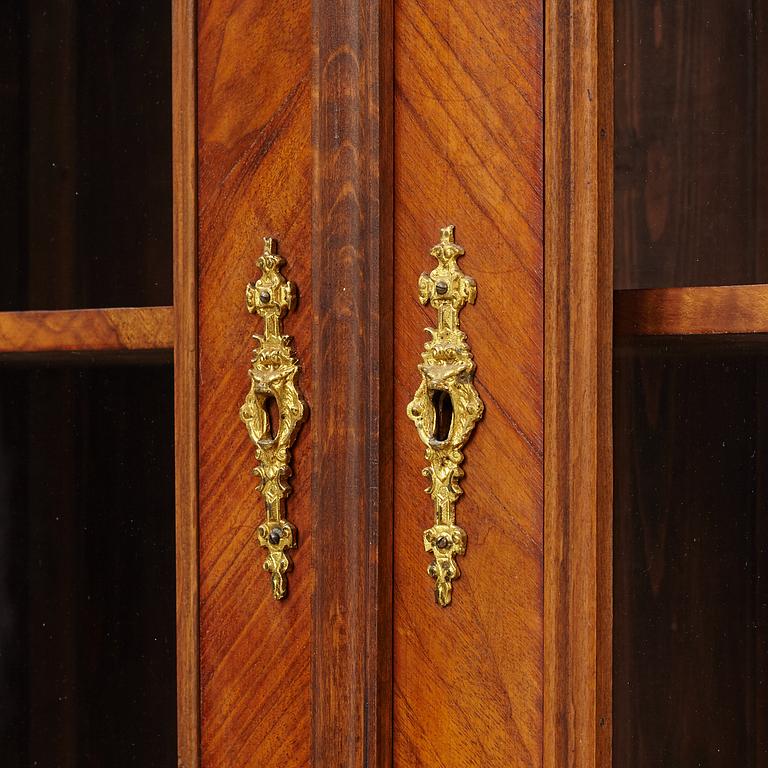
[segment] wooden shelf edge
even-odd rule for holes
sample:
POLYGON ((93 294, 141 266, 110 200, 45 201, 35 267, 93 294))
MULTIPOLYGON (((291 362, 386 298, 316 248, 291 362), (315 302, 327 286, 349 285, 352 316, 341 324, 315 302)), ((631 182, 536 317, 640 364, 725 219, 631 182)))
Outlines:
POLYGON ((156 307, 10 312, 0 312, 0 355, 17 355, 29 353, 52 353, 82 351, 99 352, 111 352, 123 350, 171 350, 174 345, 174 307, 156 307))
POLYGON ((614 335, 619 336, 724 335, 733 334, 768 334, 768 284, 751 285, 719 286, 625 290, 614 291, 614 335))

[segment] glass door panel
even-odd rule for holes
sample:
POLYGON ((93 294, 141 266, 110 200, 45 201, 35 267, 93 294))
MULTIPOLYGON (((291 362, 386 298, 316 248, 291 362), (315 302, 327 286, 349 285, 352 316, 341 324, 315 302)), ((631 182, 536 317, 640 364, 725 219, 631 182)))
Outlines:
POLYGON ((613 765, 617 768, 718 767, 763 768, 768 765, 768 438, 768 348, 731 339, 727 342, 669 339, 663 342, 639 342, 616 349, 614 419, 615 460, 614 565, 613 765))
POLYGON ((768 283, 768 243, 766 239, 766 192, 768 181, 768 49, 765 44, 768 20, 767 0, 625 0, 615 2, 615 288, 622 289, 768 283))
POLYGON ((170 365, 6 366, 0 367, 0 752, 3 768, 106 766, 173 768, 176 764, 175 596, 172 371, 170 365))
POLYGON ((0 235, 3 245, 0 261, 0 311, 170 304, 172 300, 171 152, 171 0, 58 0, 28 0, 4 4, 0 14, 0 115, 0 235))

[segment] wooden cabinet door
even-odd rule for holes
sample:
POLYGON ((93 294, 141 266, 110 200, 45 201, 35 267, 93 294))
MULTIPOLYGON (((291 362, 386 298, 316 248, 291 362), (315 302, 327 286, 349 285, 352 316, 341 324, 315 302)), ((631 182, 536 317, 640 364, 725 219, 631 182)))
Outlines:
MULTIPOLYGON (((394 211, 395 311, 394 763, 403 766, 541 766, 543 661, 543 104, 543 28, 541 3, 453 2, 395 2, 395 180, 394 211), (432 502, 424 492, 425 449, 405 411, 422 377, 418 369, 428 327, 437 327, 436 308, 419 304, 419 275, 439 266, 430 250, 447 224, 455 225, 455 240, 464 250, 457 267, 476 281, 477 300, 460 310, 460 321, 476 365, 474 384, 485 409, 463 451, 466 476, 453 479, 463 492, 456 502, 456 524, 467 532, 466 554, 455 558, 462 575, 453 582, 451 604, 441 607, 433 595, 435 580, 426 573, 433 554, 424 553, 423 532, 434 524, 432 502)), ((455 426, 468 406, 461 388, 451 385, 455 426)), ((443 379, 439 357, 451 352, 436 349, 433 380, 443 379)), ((450 471, 442 450, 435 475, 450 471)), ((426 288, 439 305, 439 286, 426 288)), ((446 297, 460 291, 459 284, 450 284, 446 297)))
POLYGON ((256 334, 265 333, 262 319, 246 311, 245 286, 258 278, 264 236, 274 236, 286 263, 283 272, 298 289, 298 305, 283 320, 284 332, 291 335, 301 369, 297 383, 307 404, 313 410, 312 161, 311 43, 312 21, 309 0, 249 2, 211 1, 198 7, 199 414, 199 435, 201 756, 203 766, 294 766, 310 764, 312 684, 311 678, 313 565, 313 413, 292 447, 292 491, 286 510, 299 535, 287 599, 274 601, 256 531, 265 518, 264 502, 256 488, 254 447, 238 414, 249 388, 248 372, 256 334))
MULTIPOLYGON (((547 1, 548 108, 562 110, 545 143, 545 3, 541 0, 313 0, 205 0, 198 7, 199 524, 201 763, 204 767, 391 766, 594 766, 595 723, 596 601, 590 598, 577 618, 571 599, 595 587, 594 549, 595 463, 597 348, 597 174, 598 166, 597 59, 573 54, 597 51, 595 4, 547 1), (459 319, 475 364, 473 385, 485 409, 453 470, 456 522, 466 533, 466 552, 456 556, 450 604, 438 605, 423 533, 435 524, 432 498, 424 492, 425 446, 406 410, 421 381, 426 327, 437 327, 436 304, 445 291, 474 293, 469 282, 429 283, 419 304, 420 275, 438 266, 432 248, 452 234, 464 251, 457 266, 475 281, 477 300, 462 307, 459 319), (284 599, 275 600, 257 530, 266 513, 253 476, 254 447, 238 412, 248 392, 253 334, 264 334, 262 318, 245 310, 245 285, 257 279, 263 236, 274 237, 299 301, 282 317, 282 332, 290 335, 300 368, 296 381, 308 415, 291 449, 291 493, 284 508, 298 535, 284 599), (571 683, 578 673, 587 687, 586 714, 581 716, 571 683), (554 250, 545 265, 545 225, 554 250), (555 202, 545 210, 545 180, 555 202)), ((448 434, 467 404, 454 392, 452 414, 436 389, 427 399, 442 409, 448 434)), ((436 350, 440 365, 451 364, 451 351, 436 350)), ((458 375, 465 386, 471 380, 469 365, 458 375)))

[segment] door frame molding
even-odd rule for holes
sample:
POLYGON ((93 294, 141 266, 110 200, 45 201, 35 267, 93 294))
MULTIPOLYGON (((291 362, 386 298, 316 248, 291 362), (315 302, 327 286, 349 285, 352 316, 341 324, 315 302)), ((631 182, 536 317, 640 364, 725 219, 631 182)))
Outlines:
POLYGON ((611 432, 613 232, 613 0, 545 0, 545 498, 544 531, 545 616, 544 625, 544 768, 609 768, 611 761, 612 497, 612 436, 611 432))
POLYGON ((174 370, 175 496, 176 554, 176 656, 177 678, 177 744, 179 768, 200 768, 199 589, 198 552, 198 366, 197 217, 196 0, 172 0, 172 112, 173 183, 174 370))
POLYGON ((313 327, 313 467, 335 466, 335 472, 314 472, 312 533, 315 575, 312 615, 313 644, 333 652, 312 653, 312 759, 315 766, 340 765, 386 768, 392 764, 393 630, 392 626, 393 416, 393 82, 393 0, 313 0, 314 51, 313 72, 313 130, 314 164, 312 256, 313 327))

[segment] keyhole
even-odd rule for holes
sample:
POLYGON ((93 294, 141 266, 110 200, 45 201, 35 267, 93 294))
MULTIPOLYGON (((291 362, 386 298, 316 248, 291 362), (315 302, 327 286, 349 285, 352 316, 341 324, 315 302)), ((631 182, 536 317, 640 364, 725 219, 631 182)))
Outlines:
POLYGON ((270 440, 274 440, 276 437, 279 430, 280 420, 280 416, 278 404, 273 396, 269 395, 264 401, 263 406, 267 421, 267 430, 270 440))
POLYGON ((450 394, 444 390, 435 390, 432 394, 432 402, 435 412, 435 424, 433 434, 433 439, 438 442, 443 442, 448 439, 452 423, 453 413, 453 406, 450 394))

